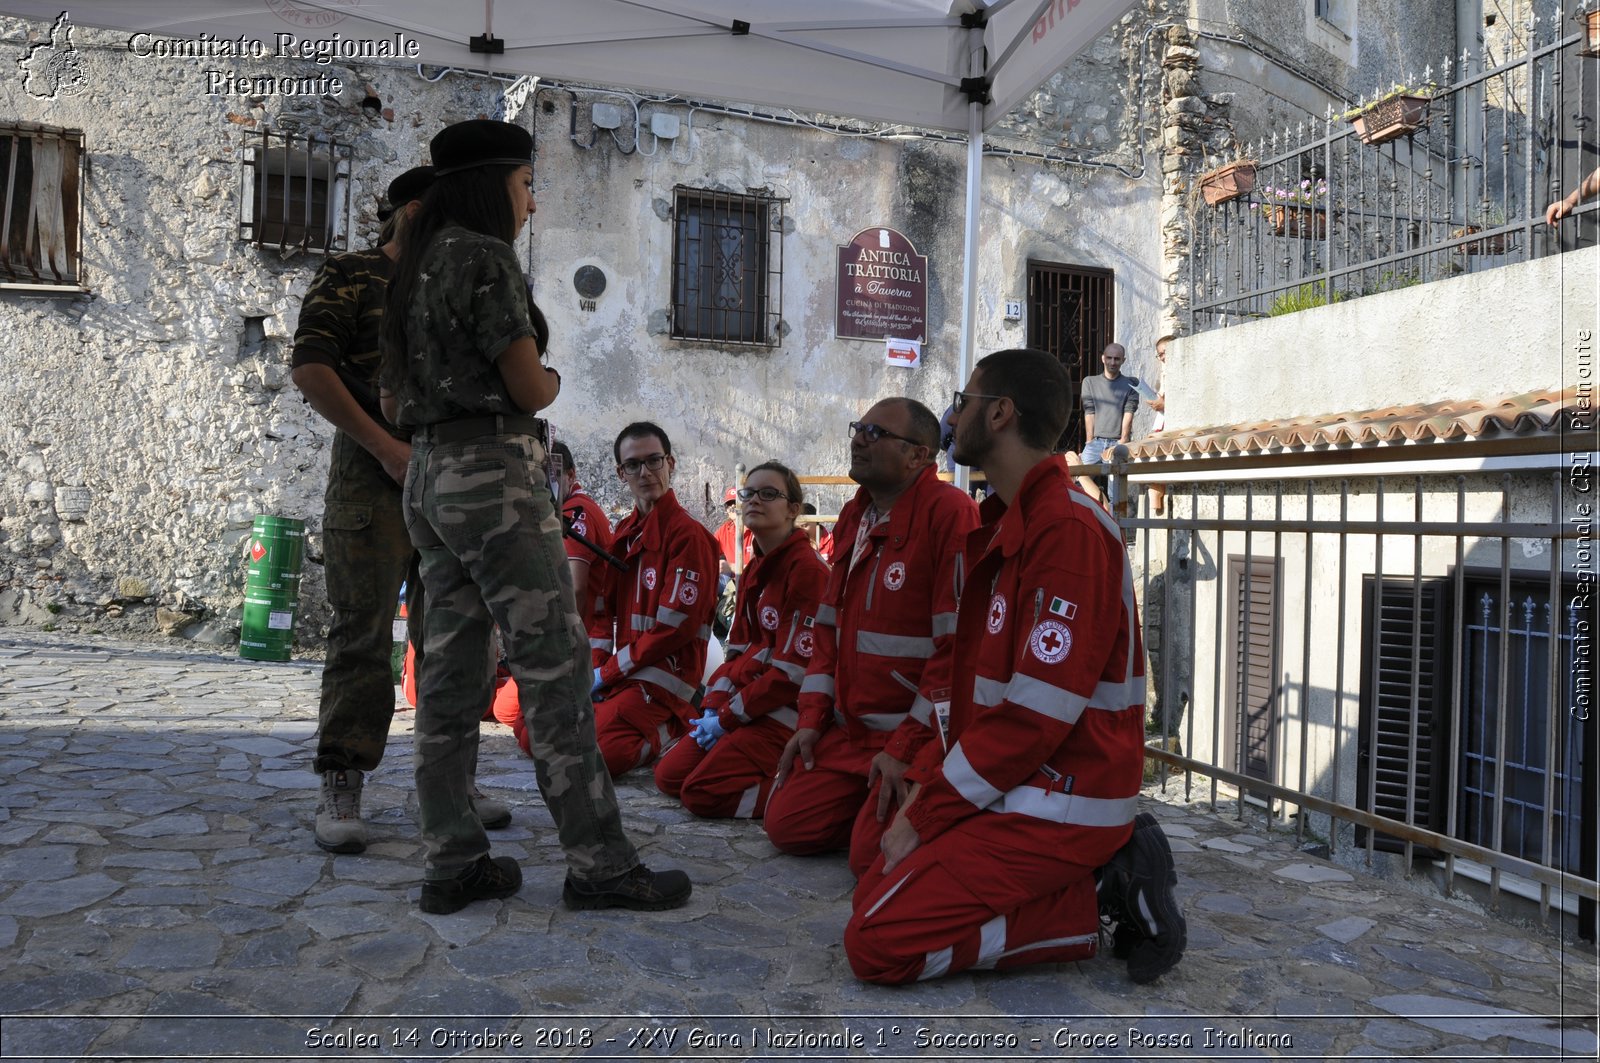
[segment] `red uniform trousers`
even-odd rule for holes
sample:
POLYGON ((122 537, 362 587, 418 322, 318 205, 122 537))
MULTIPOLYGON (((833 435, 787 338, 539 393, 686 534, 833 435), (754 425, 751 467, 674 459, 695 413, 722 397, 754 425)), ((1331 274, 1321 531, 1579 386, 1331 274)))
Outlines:
POLYGON ((1043 963, 1079 961, 1096 955, 1099 918, 1093 869, 1063 858, 1056 826, 1019 815, 979 812, 916 849, 885 877, 880 856, 858 883, 844 940, 851 969, 860 980, 891 985, 939 977, 967 969, 1001 969, 1043 963))
POLYGON ((681 739, 656 765, 655 782, 663 794, 680 799, 686 809, 699 817, 757 819, 764 817, 781 754, 793 731, 785 725, 763 717, 724 733, 709 750, 702 750, 692 738, 681 739))
POLYGON ((841 727, 825 730, 814 747, 814 767, 808 770, 797 755, 783 786, 772 793, 763 823, 774 847, 793 855, 813 855, 848 849, 851 872, 860 878, 879 854, 879 842, 888 821, 877 822, 878 787, 866 785, 871 762, 881 749, 857 745, 841 727))
POLYGON ((611 776, 615 778, 635 768, 650 764, 674 740, 685 733, 686 727, 677 710, 658 694, 650 691, 643 684, 629 683, 609 693, 594 705, 597 742, 611 776))

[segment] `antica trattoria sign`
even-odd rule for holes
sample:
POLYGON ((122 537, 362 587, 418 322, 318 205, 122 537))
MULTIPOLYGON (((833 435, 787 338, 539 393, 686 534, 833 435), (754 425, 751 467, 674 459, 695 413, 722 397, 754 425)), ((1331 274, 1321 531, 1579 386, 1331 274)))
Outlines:
POLYGON ((927 261, 901 232, 890 228, 872 227, 857 233, 848 244, 839 247, 836 314, 836 334, 839 338, 879 340, 890 338, 925 340, 927 315, 927 261))

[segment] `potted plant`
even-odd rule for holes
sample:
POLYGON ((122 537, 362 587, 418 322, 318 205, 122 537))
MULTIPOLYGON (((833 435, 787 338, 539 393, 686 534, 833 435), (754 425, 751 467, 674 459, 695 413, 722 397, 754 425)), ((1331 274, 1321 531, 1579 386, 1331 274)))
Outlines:
MULTIPOLYGON (((1505 225, 1507 220, 1504 209, 1501 205, 1484 203, 1472 215, 1469 224, 1451 231, 1452 238, 1458 238, 1505 225)), ((1468 255, 1504 255, 1510 246, 1512 233, 1501 233, 1458 245, 1458 251, 1468 255)))
POLYGON ((1201 193, 1208 205, 1215 206, 1252 192, 1255 188, 1257 161, 1253 159, 1239 159, 1203 173, 1198 180, 1201 193))
POLYGON ((1352 123, 1362 142, 1369 145, 1383 144, 1403 136, 1413 135, 1427 124, 1429 103, 1438 89, 1432 82, 1412 87, 1398 83, 1372 101, 1343 113, 1340 117, 1352 123))
POLYGON ((1258 191, 1258 206, 1261 213, 1273 227, 1275 234, 1281 236, 1316 238, 1326 237, 1327 228, 1327 213, 1324 205, 1328 194, 1328 187, 1324 179, 1302 179, 1298 186, 1265 186, 1258 191))
POLYGON ((1344 293, 1337 290, 1330 291, 1325 283, 1321 282, 1303 284, 1280 294, 1269 307, 1267 314, 1270 318, 1300 311, 1341 301, 1345 298, 1344 293))

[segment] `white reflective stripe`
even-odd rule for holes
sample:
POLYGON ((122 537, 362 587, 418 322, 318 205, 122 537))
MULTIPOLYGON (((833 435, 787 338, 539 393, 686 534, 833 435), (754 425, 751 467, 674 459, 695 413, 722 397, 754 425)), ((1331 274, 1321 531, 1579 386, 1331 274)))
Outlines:
POLYGON ((1016 674, 1006 689, 1006 699, 1012 703, 1067 724, 1076 724, 1083 710, 1090 703, 1088 699, 1057 686, 1031 676, 1016 674))
POLYGON ((713 637, 714 633, 711 625, 703 625, 698 632, 698 637, 701 641, 708 642, 713 637))
POLYGON ((913 703, 909 711, 909 715, 923 725, 931 725, 933 713, 933 703, 925 697, 919 694, 913 703))
POLYGON ((614 649, 614 642, 612 639, 598 638, 589 638, 589 644, 592 649, 597 649, 609 652, 614 649))
POLYGON ((688 618, 688 614, 662 606, 657 608, 656 620, 660 623, 680 628, 688 618))
POLYGON ((772 648, 769 646, 763 648, 754 655, 753 660, 759 663, 766 663, 770 662, 772 655, 772 648))
MULTIPOLYGON (((657 751, 665 750, 671 742, 669 731, 665 723, 658 726, 658 738, 657 751)), ((646 753, 650 751, 647 748, 646 753)))
POLYGON ((625 675, 633 668, 633 660, 631 652, 631 646, 625 646, 614 658, 620 673, 625 675))
POLYGON ((977 959, 973 965, 973 969, 992 969, 1004 952, 1006 942, 1005 915, 996 916, 982 925, 979 931, 980 941, 977 959))
POLYGON ((1081 492, 1075 494, 1068 492, 1071 500, 1093 514, 1105 530, 1120 542, 1122 541, 1122 531, 1112 518, 1097 503, 1081 492))
POLYGON ((653 666, 643 668, 629 677, 632 679, 650 682, 678 697, 687 700, 695 694, 695 688, 668 672, 653 666))
MULTIPOLYGON (((877 714, 865 714, 855 717, 858 723, 867 730, 879 732, 892 732, 896 730, 908 714, 904 713, 881 713, 877 714)), ((846 725, 846 717, 840 709, 834 708, 834 720, 842 727, 846 725)))
POLYGON ((821 673, 807 674, 801 685, 801 694, 808 694, 813 693, 826 695, 832 697, 835 693, 835 682, 833 676, 821 673))
POLYGON ((774 666, 793 682, 800 683, 805 679, 805 668, 801 665, 784 661, 774 661, 774 666))
POLYGON ((725 676, 717 680, 717 681, 711 688, 711 692, 716 692, 733 691, 735 688, 732 681, 729 677, 725 676))
POLYGON ((773 710, 767 714, 766 719, 772 720, 792 730, 796 729, 798 725, 798 713, 796 709, 791 707, 784 707, 773 710))
POLYGON ((819 605, 814 615, 814 621, 818 624, 825 624, 829 626, 836 626, 837 622, 837 615, 835 607, 828 605, 819 605))
POLYGON ((743 723, 749 723, 750 719, 746 713, 742 696, 742 694, 736 694, 728 704, 729 711, 738 719, 743 723))
POLYGON ((1005 700, 1007 684, 1003 681, 977 676, 974 682, 973 700, 977 706, 990 707, 1000 704, 1005 700))
POLYGON ((918 977, 919 981, 932 979, 941 977, 948 973, 950 964, 952 959, 953 949, 948 947, 934 952, 930 952, 926 954, 924 967, 922 972, 918 977))
POLYGON ((946 779, 961 796, 979 809, 985 809, 1001 798, 1001 791, 991 785, 978 774, 968 761, 961 743, 957 742, 944 759, 943 771, 946 779))
POLYGON ((1094 941, 1099 937, 1097 933, 1041 940, 1033 942, 1002 952, 997 959, 1004 959, 1034 950, 1058 948, 1087 944, 1094 941))
POLYGON ((657 623, 656 618, 638 614, 630 614, 630 629, 637 632, 647 632, 653 629, 657 623))
MULTIPOLYGON (((1017 787, 989 806, 990 811, 1023 815, 1055 823, 1094 827, 1119 827, 1131 823, 1137 811, 1138 795, 1122 798, 1095 798, 1046 791, 1035 786, 1024 785, 1017 787)), ((945 774, 949 776, 949 765, 947 760, 945 774)))
POLYGON ((1089 707, 1099 710, 1110 711, 1123 711, 1133 708, 1143 709, 1145 701, 1145 677, 1135 676, 1124 682, 1103 681, 1098 683, 1093 694, 1089 700, 1089 707))
POLYGON ((751 643, 745 643, 739 644, 731 643, 727 643, 726 648, 729 657, 744 653, 749 650, 751 643))
POLYGON ((858 630, 856 638, 856 648, 858 652, 874 654, 879 656, 924 659, 931 657, 934 651, 934 643, 932 637, 904 636, 862 630, 858 630))
POLYGON ((935 638, 942 636, 954 634, 957 628, 957 614, 953 612, 935 613, 932 618, 932 633, 935 638))
POLYGON ((909 881, 911 875, 908 873, 872 905, 863 916, 863 922, 869 919, 909 881))
POLYGON ((752 818, 759 795, 760 783, 750 787, 741 795, 739 803, 733 814, 733 818, 747 819, 752 818))

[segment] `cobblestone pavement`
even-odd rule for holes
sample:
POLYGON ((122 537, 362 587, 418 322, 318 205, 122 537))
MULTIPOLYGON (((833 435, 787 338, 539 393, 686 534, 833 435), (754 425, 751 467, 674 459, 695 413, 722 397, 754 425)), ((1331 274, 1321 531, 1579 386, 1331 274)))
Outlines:
POLYGON ((503 726, 488 724, 479 782, 514 805, 515 825, 492 835, 496 852, 517 857, 527 877, 519 895, 443 917, 418 912, 420 850, 412 809, 409 713, 397 714, 390 755, 366 788, 374 841, 364 855, 328 856, 312 844, 315 780, 310 771, 319 663, 257 664, 180 647, 25 633, 0 638, 0 1014, 0 1057, 23 1058, 677 1058, 681 1059, 1010 1058, 1596 1058, 1594 950, 1348 871, 1295 850, 1293 838, 1152 794, 1150 804, 1174 843, 1191 933, 1185 962, 1153 987, 1134 987, 1112 958, 1004 974, 978 973, 894 991, 852 979, 839 942, 853 882, 842 860, 777 856, 756 824, 697 821, 656 793, 643 771, 621 783, 626 822, 652 865, 685 867, 697 885, 690 906, 673 914, 571 913, 558 904, 563 867, 530 767, 503 726))

